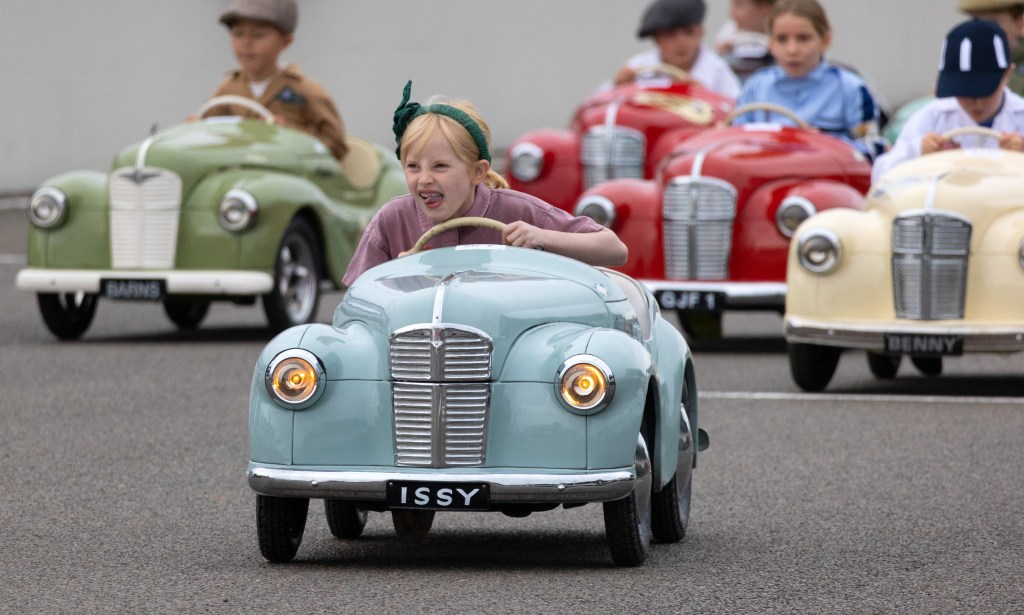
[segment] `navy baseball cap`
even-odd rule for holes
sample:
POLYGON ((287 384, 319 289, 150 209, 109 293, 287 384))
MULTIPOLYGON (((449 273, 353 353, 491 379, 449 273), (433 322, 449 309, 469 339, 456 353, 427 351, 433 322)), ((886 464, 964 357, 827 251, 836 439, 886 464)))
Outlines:
POLYGON ((1010 63, 1008 42, 1004 30, 993 21, 974 19, 959 24, 948 33, 944 42, 936 87, 936 97, 958 97, 981 98, 991 95, 996 91, 1010 63))

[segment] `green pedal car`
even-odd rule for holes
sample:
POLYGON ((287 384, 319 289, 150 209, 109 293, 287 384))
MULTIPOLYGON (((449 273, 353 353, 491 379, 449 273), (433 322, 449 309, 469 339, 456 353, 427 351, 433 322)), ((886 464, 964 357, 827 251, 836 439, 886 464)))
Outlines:
POLYGON ((48 329, 60 339, 77 339, 90 327, 100 298, 161 302, 168 317, 180 328, 197 328, 214 299, 249 304, 260 298, 271 329, 278 330, 313 321, 323 282, 338 286, 365 226, 382 203, 407 191, 401 167, 390 150, 350 136, 348 155, 340 164, 321 142, 308 134, 274 124, 272 114, 253 100, 220 97, 207 101, 200 113, 226 102, 254 107, 264 120, 218 117, 177 125, 124 149, 114 159, 111 172, 79 171, 59 175, 46 181, 30 198, 27 267, 17 274, 16 288, 37 294, 40 312, 48 329))
POLYGON ((651 539, 673 543, 682 540, 689 520, 693 469, 708 440, 699 426, 694 362, 683 336, 663 318, 650 292, 625 275, 541 251, 493 245, 475 245, 418 252, 369 269, 347 291, 330 325, 314 324, 290 328, 266 345, 255 367, 249 407, 250 459, 246 478, 257 495, 257 532, 262 556, 275 563, 294 559, 303 536, 310 499, 322 499, 331 534, 345 540, 361 536, 369 513, 389 513, 398 536, 424 536, 438 511, 485 512, 521 517, 537 512, 601 503, 612 560, 621 565, 639 565, 645 560, 651 539))

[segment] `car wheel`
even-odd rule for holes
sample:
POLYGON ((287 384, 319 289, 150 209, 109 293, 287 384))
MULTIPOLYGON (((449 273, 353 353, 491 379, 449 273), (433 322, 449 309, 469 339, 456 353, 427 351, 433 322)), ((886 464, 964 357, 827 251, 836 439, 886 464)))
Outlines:
POLYGON ((295 218, 285 232, 279 248, 275 264, 274 287, 272 291, 263 296, 263 307, 271 328, 277 332, 294 326, 312 322, 316 314, 319 297, 321 251, 317 237, 310 223, 301 218, 295 218))
POLYGON ((70 340, 79 338, 89 327, 94 317, 98 300, 96 294, 79 292, 75 293, 41 293, 36 296, 41 315, 48 329, 56 336, 61 339, 70 340))
POLYGON ((304 498, 286 498, 257 495, 257 531, 260 550, 264 558, 272 562, 279 563, 287 562, 293 559, 301 542, 306 522, 309 500, 304 498))
POLYGON ((678 457, 676 472, 667 484, 658 492, 652 493, 652 534, 656 541, 670 543, 679 542, 684 538, 688 524, 691 506, 692 482, 692 471, 694 460, 694 449, 697 444, 694 440, 686 412, 686 405, 689 399, 688 387, 684 384, 682 392, 682 404, 680 410, 680 453, 678 457), (683 443, 685 439, 690 454, 683 454, 683 443))
POLYGON ((432 525, 436 511, 428 510, 418 510, 396 509, 391 511, 394 528, 398 537, 418 539, 426 537, 432 525))
POLYGON ((868 365, 871 372, 876 378, 883 379, 892 379, 896 375, 902 359, 902 355, 891 355, 873 352, 866 352, 868 365))
POLYGON ((788 344, 790 369, 793 379, 800 388, 806 391, 821 391, 826 387, 834 375, 840 357, 841 349, 833 347, 799 343, 788 344))
POLYGON ((941 374, 943 366, 942 357, 911 357, 911 362, 919 372, 926 376, 933 377, 941 374))
POLYGON ((331 532, 336 538, 351 539, 358 538, 362 533, 367 521, 367 511, 359 508, 350 503, 338 500, 324 499, 327 520, 331 532))
POLYGON ((721 339, 723 334, 721 313, 708 313, 679 310, 677 313, 683 332, 694 340, 712 340, 721 339))
POLYGON ((641 434, 638 439, 634 463, 637 479, 633 491, 626 498, 604 503, 603 508, 606 533, 612 559, 618 566, 639 566, 644 562, 649 551, 652 534, 651 527, 651 497, 652 475, 651 461, 646 442, 641 434))
POLYGON ((163 301, 164 311, 170 320, 181 329, 188 330, 196 330, 207 314, 210 306, 210 300, 194 300, 175 298, 168 298, 163 301))

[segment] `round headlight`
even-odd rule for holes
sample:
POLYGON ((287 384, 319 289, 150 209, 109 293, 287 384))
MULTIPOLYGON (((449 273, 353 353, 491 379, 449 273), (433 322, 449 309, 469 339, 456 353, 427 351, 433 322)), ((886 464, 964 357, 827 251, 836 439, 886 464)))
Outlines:
POLYGON ((574 212, 576 216, 583 216, 590 217, 603 226, 610 228, 614 222, 616 209, 611 200, 603 196, 597 195, 591 195, 581 198, 576 207, 574 212))
POLYGON ((579 355, 564 362, 559 369, 555 385, 557 394, 564 407, 573 412, 590 414, 604 409, 610 402, 614 393, 615 381, 608 365, 596 357, 588 355, 579 355))
POLYGON ((276 400, 291 409, 300 409, 308 407, 317 401, 322 394, 326 379, 326 374, 322 362, 310 352, 298 349, 291 349, 278 354, 269 364, 265 374, 265 383, 268 393, 276 400))
POLYGON ((513 147, 509 154, 510 168, 511 175, 519 181, 528 182, 537 179, 543 170, 544 162, 544 150, 533 143, 520 143, 513 147))
POLYGON ((790 196, 783 200, 776 213, 776 223, 779 230, 785 237, 792 237, 796 229, 802 222, 816 213, 816 209, 812 202, 806 198, 801 196, 790 196))
POLYGON ((233 189, 226 193, 219 206, 219 221, 226 230, 237 232, 250 228, 255 224, 258 210, 256 199, 248 192, 238 189, 233 189))
POLYGON ((63 220, 67 210, 67 202, 66 195, 58 189, 50 187, 44 187, 37 190, 30 199, 27 212, 31 223, 40 228, 52 228, 63 220))
POLYGON ((836 267, 841 257, 841 245, 837 236, 830 231, 823 229, 816 229, 801 237, 798 246, 798 253, 801 264, 810 271, 817 273, 824 273, 830 271, 836 267))

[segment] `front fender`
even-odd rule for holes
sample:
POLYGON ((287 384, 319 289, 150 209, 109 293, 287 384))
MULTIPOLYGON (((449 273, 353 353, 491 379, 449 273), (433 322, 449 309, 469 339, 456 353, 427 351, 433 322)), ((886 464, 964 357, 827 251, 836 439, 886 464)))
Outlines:
POLYGON ((626 265, 614 268, 635 278, 663 277, 664 255, 662 248, 662 193, 660 185, 653 180, 617 179, 603 183, 588 190, 581 196, 579 202, 589 197, 599 197, 607 199, 614 205, 616 219, 611 228, 630 249, 626 265))
POLYGON ((577 198, 582 191, 582 173, 580 161, 579 138, 576 133, 563 129, 541 129, 526 134, 515 140, 509 149, 509 155, 520 144, 531 144, 540 148, 543 152, 543 169, 536 179, 527 182, 517 179, 511 172, 507 173, 511 189, 522 191, 538 197, 561 209, 571 212, 577 198))
POLYGON ((265 373, 268 365, 281 351, 299 347, 306 332, 312 325, 302 325, 287 329, 276 336, 262 349, 256 364, 250 389, 249 416, 248 426, 249 432, 250 460, 269 463, 292 464, 293 423, 294 411, 283 408, 271 399, 265 387, 265 373))
POLYGON ((105 269, 110 267, 109 211, 107 191, 108 174, 94 171, 74 171, 53 177, 45 181, 42 186, 53 187, 64 193, 67 199, 67 216, 63 223, 48 229, 42 229, 30 224, 27 243, 27 263, 29 267, 72 269, 105 269))

